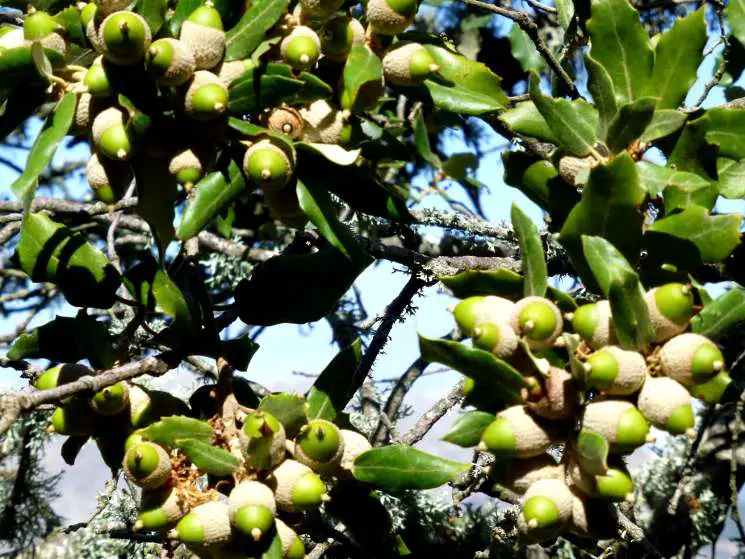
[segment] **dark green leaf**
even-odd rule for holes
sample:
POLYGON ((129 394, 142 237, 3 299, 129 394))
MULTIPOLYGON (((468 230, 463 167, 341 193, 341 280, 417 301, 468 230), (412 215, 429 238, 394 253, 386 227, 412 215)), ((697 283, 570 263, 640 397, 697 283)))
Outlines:
POLYGON ((114 337, 109 332, 108 325, 87 314, 81 310, 76 317, 74 326, 77 343, 83 353, 84 357, 88 360, 92 368, 105 370, 114 367, 117 361, 126 357, 121 351, 117 351, 114 337))
POLYGON ((345 63, 343 73, 343 89, 342 94, 346 103, 343 105, 351 110, 363 110, 376 102, 383 91, 383 75, 381 59, 367 45, 354 43, 345 63))
POLYGON ((272 28, 286 12, 289 4, 289 0, 254 0, 236 25, 226 33, 226 48, 225 59, 229 61, 248 57, 264 38, 266 32, 272 28))
POLYGON ((691 330, 710 339, 715 340, 725 335, 736 325, 745 321, 745 290, 738 288, 727 291, 712 302, 704 306, 701 312, 691 320, 691 330))
POLYGON ((711 119, 708 112, 702 116, 686 123, 678 139, 672 152, 668 158, 667 165, 678 170, 691 172, 713 179, 716 175, 716 165, 717 147, 708 142, 708 131, 711 126, 711 119))
POLYGON ((85 45, 85 34, 80 15, 80 9, 76 6, 70 6, 53 15, 55 19, 64 29, 64 34, 68 40, 81 45, 85 45))
POLYGON ((651 142, 668 136, 679 130, 686 121, 687 114, 676 110, 662 109, 657 108, 651 121, 642 135, 640 139, 644 142, 651 142))
POLYGON ((604 475, 608 470, 607 460, 609 449, 609 443, 602 435, 588 430, 581 430, 574 445, 574 454, 582 468, 590 475, 604 475))
POLYGON ((742 0, 732 0, 727 5, 724 12, 727 20, 731 28, 732 34, 741 45, 745 44, 745 2, 742 0))
POLYGON ((716 107, 706 112, 710 120, 708 131, 706 133, 706 140, 711 143, 719 146, 719 155, 725 157, 739 160, 745 157, 745 109, 736 108, 716 107))
POLYGON ((177 284, 172 280, 164 269, 160 268, 155 271, 152 283, 152 293, 157 310, 163 312, 173 319, 173 328, 184 336, 193 331, 194 325, 191 308, 184 294, 177 284))
POLYGON ((175 232, 173 224, 175 216, 175 205, 179 196, 177 180, 168 170, 168 159, 142 158, 136 158, 132 165, 137 183, 137 193, 138 197, 137 212, 142 218, 146 220, 156 240, 160 255, 163 260, 168 244, 175 239, 175 232))
POLYGON ((480 411, 471 411, 462 415, 456 420, 448 431, 442 438, 442 440, 467 448, 476 446, 479 442, 485 429, 494 421, 496 416, 493 414, 480 411))
POLYGON ((358 338, 349 346, 340 351, 324 369, 314 383, 307 395, 306 416, 310 420, 319 418, 334 421, 344 408, 358 388, 352 385, 352 377, 358 366, 362 355, 360 338, 358 338))
POLYGON ((71 436, 66 439, 61 448, 61 455, 65 463, 69 465, 74 465, 76 459, 83 446, 89 441, 90 436, 86 435, 81 435, 79 436, 71 436))
POLYGON ((182 450, 193 464, 203 471, 216 476, 226 476, 234 472, 240 465, 240 461, 227 450, 212 445, 208 442, 200 439, 178 439, 174 441, 176 446, 182 450))
POLYGON ((414 123, 414 142, 418 153, 426 162, 438 169, 443 165, 440 159, 431 149, 427 127, 425 120, 423 111, 419 111, 416 119, 414 123))
POLYGON ((58 316, 53 320, 20 335, 13 344, 7 354, 8 359, 13 360, 44 358, 53 362, 70 363, 75 363, 84 357, 83 351, 78 345, 75 330, 75 319, 70 317, 58 316))
POLYGON ((293 438, 307 421, 305 410, 306 408, 306 400, 302 397, 298 395, 283 392, 268 395, 262 399, 258 409, 272 414, 284 427, 287 434, 288 438, 293 438))
POLYGON ((566 30, 569 26, 575 12, 574 8, 574 4, 572 0, 556 0, 555 4, 557 9, 559 22, 562 28, 566 30))
POLYGON ((356 479, 375 485, 388 492, 396 492, 408 489, 428 489, 438 487, 451 480, 461 473, 468 469, 471 465, 456 462, 433 456, 406 445, 390 445, 365 452, 356 458, 353 468, 353 474, 356 479))
POLYGON ((478 169, 479 163, 479 158, 473 153, 468 152, 464 153, 457 153, 452 155, 442 163, 442 170, 448 177, 457 180, 464 180, 468 178, 468 172, 478 169))
POLYGON ((524 72, 536 71, 541 72, 545 66, 545 62, 530 37, 517 24, 513 24, 507 36, 511 46, 511 51, 513 56, 520 64, 524 72))
POLYGON ((221 342, 225 358, 233 368, 243 371, 247 369, 251 359, 258 349, 259 345, 251 339, 250 335, 246 334, 238 338, 221 342))
POLYGON ((617 110, 617 106, 613 82, 610 75, 607 70, 587 53, 585 55, 585 63, 588 75, 588 89, 599 114, 598 130, 597 131, 598 137, 605 141, 610 124, 616 116, 617 110))
POLYGON ((610 124, 608 129, 607 138, 607 144, 612 153, 618 153, 626 149, 629 145, 640 137, 652 120, 655 110, 657 99, 652 97, 642 97, 632 103, 621 106, 616 116, 610 124))
POLYGON ((144 439, 150 441, 170 447, 174 446, 177 440, 189 439, 192 440, 201 440, 208 444, 212 440, 213 434, 212 428, 207 422, 184 416, 172 416, 165 417, 141 430, 140 433, 144 439))
POLYGON ((513 228, 518 238, 524 278, 524 296, 545 296, 548 283, 548 276, 546 262, 543 250, 543 246, 539 230, 529 217, 513 202, 511 213, 511 217, 513 228))
POLYGON ((231 112, 240 113, 246 113, 257 112, 268 107, 273 107, 280 103, 293 99, 305 87, 305 82, 284 75, 263 73, 263 68, 254 68, 233 82, 229 89, 229 99, 228 108, 231 112))
POLYGON ((527 101, 517 104, 515 107, 501 113, 500 118, 513 132, 538 139, 553 143, 558 143, 556 136, 549 126, 546 121, 532 101, 527 101))
MULTIPOLYGON (((5 49, 0 57, 0 89, 13 89, 21 86, 36 85, 43 85, 48 83, 46 77, 39 72, 33 59, 31 47, 24 46, 6 50, 5 49)), ((54 67, 58 66, 62 61, 61 53, 50 49, 45 49, 45 53, 54 67)))
MULTIPOLYGON (((676 210, 683 209, 696 205, 709 210, 713 208, 718 197, 718 191, 715 183, 706 182, 705 184, 682 184, 684 185, 673 184, 669 186, 664 190, 663 195, 665 210, 665 214, 670 214, 676 210)), ((699 177, 688 173, 684 174, 699 177)))
POLYGON ((168 5, 168 0, 139 0, 136 7, 136 11, 144 18, 150 28, 151 32, 153 36, 157 35, 165 21, 165 18, 168 5))

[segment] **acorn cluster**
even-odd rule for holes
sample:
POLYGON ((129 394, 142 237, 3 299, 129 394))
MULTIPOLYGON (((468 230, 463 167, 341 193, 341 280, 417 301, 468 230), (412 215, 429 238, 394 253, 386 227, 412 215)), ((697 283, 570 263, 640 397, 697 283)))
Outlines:
POLYGON ((581 306, 565 316, 553 301, 532 295, 515 302, 496 296, 477 296, 464 299, 452 309, 459 327, 476 348, 487 351, 524 373, 523 405, 509 405, 489 396, 472 379, 466 379, 466 402, 488 411, 499 410, 494 421, 484 429, 478 449, 495 455, 489 472, 492 483, 505 486, 522 495, 522 509, 517 522, 521 533, 530 542, 547 541, 568 530, 582 536, 601 539, 615 536, 617 523, 614 502, 633 501, 635 488, 622 458, 654 438, 650 435, 650 425, 675 435, 693 435, 695 420, 692 397, 708 403, 718 402, 730 381, 722 352, 709 338, 687 331, 696 309, 692 287, 679 283, 671 283, 649 290, 645 297, 654 333, 654 342, 641 352, 622 348, 618 343, 609 301, 604 300, 581 306), (559 443, 566 443, 558 461, 549 451, 559 443), (606 453, 591 451, 601 446, 606 453))
MULTIPOLYGON (((281 105, 253 114, 235 114, 278 134, 242 138, 225 126, 230 109, 230 85, 261 64, 262 59, 226 60, 226 33, 221 16, 210 0, 196 8, 182 23, 177 36, 169 36, 167 28, 154 34, 143 16, 126 8, 131 2, 110 0, 78 4, 88 46, 99 54, 88 68, 71 65, 58 69, 54 84, 65 83, 63 90, 77 93, 77 105, 72 134, 89 137, 93 153, 87 165, 88 182, 99 199, 111 204, 123 196, 139 168, 151 169, 156 160, 187 192, 216 165, 216 153, 226 138, 230 140, 231 156, 241 164, 250 186, 261 189, 272 217, 298 228, 306 222, 293 188, 285 188, 291 180, 296 163, 291 145, 292 140, 355 147, 364 139, 359 118, 352 113, 370 109, 382 96, 386 84, 397 86, 417 85, 440 70, 429 50, 419 43, 394 38, 412 23, 418 9, 418 0, 369 0, 362 22, 342 11, 342 0, 302 0, 267 35, 279 39, 262 57, 263 61, 287 64, 295 76, 322 69, 323 79, 338 80, 339 87, 334 100, 319 100, 303 105, 281 105), (366 45, 380 57, 384 76, 379 84, 369 84, 353 99, 348 99, 341 72, 354 45, 366 45), (158 102, 140 103, 131 96, 133 90, 158 102)), ((0 37, 0 50, 38 43, 65 56, 69 47, 64 28, 51 14, 31 8, 22 29, 3 28, 0 37)))

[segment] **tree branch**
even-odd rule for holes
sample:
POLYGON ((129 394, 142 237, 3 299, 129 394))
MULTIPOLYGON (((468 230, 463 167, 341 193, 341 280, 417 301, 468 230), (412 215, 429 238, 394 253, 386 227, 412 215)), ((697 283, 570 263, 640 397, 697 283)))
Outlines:
POLYGON ((421 417, 413 427, 405 434, 398 439, 401 444, 412 445, 418 442, 427 434, 437 421, 464 398, 463 390, 465 381, 461 380, 453 387, 447 395, 437 402, 426 412, 421 417))

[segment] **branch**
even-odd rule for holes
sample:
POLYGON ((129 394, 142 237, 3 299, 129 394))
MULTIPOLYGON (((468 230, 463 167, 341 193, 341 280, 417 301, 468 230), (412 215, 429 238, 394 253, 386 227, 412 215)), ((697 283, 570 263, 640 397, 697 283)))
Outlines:
POLYGON ((417 422, 407 433, 400 437, 399 442, 408 445, 412 445, 418 442, 427 434, 437 421, 464 398, 463 390, 465 381, 461 380, 453 387, 447 395, 433 405, 417 422))
MULTIPOLYGON (((411 364, 404 374, 397 381, 389 396, 382 413, 388 418, 395 418, 401 406, 406 395, 416 381, 424 372, 429 363, 419 357, 411 364)), ((372 442, 374 446, 378 446, 384 443, 386 438, 386 433, 391 431, 384 423, 381 416, 376 430, 372 438, 372 442)))
POLYGON ((663 557, 660 553, 651 543, 647 538, 643 530, 622 513, 623 512, 618 511, 618 515, 619 527, 626 532, 632 542, 641 544, 647 554, 657 558, 661 558, 663 557))

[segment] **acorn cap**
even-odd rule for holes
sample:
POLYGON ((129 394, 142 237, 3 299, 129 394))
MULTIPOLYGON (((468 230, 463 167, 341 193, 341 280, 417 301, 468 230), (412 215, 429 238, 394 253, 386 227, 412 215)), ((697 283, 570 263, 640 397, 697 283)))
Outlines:
POLYGON ((618 534, 618 512, 615 506, 611 503, 603 500, 593 499, 573 489, 572 512, 571 525, 570 530, 577 535, 595 540, 612 539, 618 534))
POLYGON ((513 302, 503 298, 494 296, 473 296, 462 300, 453 308, 453 315, 459 327, 464 334, 471 336, 475 325, 479 323, 487 322, 492 323, 503 323, 508 322, 515 307, 513 302))
POLYGON ((620 453, 627 453, 646 443, 649 432, 649 425, 636 407, 629 402, 621 400, 606 400, 587 404, 583 419, 582 429, 597 433, 604 437, 609 443, 611 452, 620 453))
POLYGON ((76 97, 76 111, 74 117, 73 123, 70 130, 70 134, 77 136, 87 135, 91 129, 95 117, 99 109, 101 101, 100 99, 94 99, 88 92, 83 93, 78 93, 76 97))
POLYGON ((205 70, 198 70, 192 76, 185 94, 184 108, 187 115, 195 120, 204 121, 213 120, 222 116, 227 109, 228 97, 228 91, 218 76, 205 70))
POLYGON ((358 456, 367 451, 373 448, 366 437, 356 431, 341 429, 340 433, 344 442, 343 447, 343 454, 339 465, 341 469, 351 473, 354 461, 358 456))
POLYGON ((496 419, 487 427, 482 436, 481 445, 487 450, 498 456, 513 456, 519 458, 528 458, 540 455, 548 449, 551 443, 551 438, 549 434, 543 427, 539 425, 531 415, 527 413, 524 406, 513 406, 498 413, 496 419))
POLYGON ((524 337, 531 349, 543 349, 551 346, 561 333, 563 328, 563 319, 560 311, 554 303, 544 297, 530 296, 522 299, 516 303, 510 318, 510 324, 514 330, 524 337))
POLYGON ((401 41, 390 47, 383 58, 382 63, 385 82, 390 85, 408 86, 417 85, 438 71, 439 69, 432 56, 426 48, 419 43, 413 42, 401 41))
POLYGON ((342 459, 344 447, 344 440, 338 427, 331 422, 323 419, 316 419, 303 426, 295 439, 294 456, 297 461, 306 465, 316 472, 323 474, 329 473, 338 467, 342 459))
POLYGON ((617 346, 607 346, 589 355, 585 364, 587 373, 585 378, 588 386, 596 388, 609 395, 625 396, 633 394, 641 388, 645 380, 647 372, 646 360, 641 354, 635 351, 625 350, 617 346))
POLYGON ((294 139, 299 138, 303 131, 303 120, 301 114, 295 109, 291 107, 280 107, 271 110, 266 117, 266 126, 271 130, 285 134, 294 139))
POLYGON ((487 322, 482 322, 475 325, 472 331, 473 347, 488 351, 497 357, 504 360, 509 360, 513 355, 517 348, 519 340, 517 335, 513 329, 506 323, 502 322, 495 323, 487 322))
POLYGON ((722 353, 712 341, 702 335, 691 333, 685 333, 673 337, 662 346, 659 356, 661 369, 664 374, 689 388, 696 384, 707 381, 724 369, 725 363, 722 353))
POLYGON ((368 0, 366 10, 367 20, 372 32, 383 35, 395 35, 401 33, 412 23, 418 9, 417 0, 368 0))
POLYGON ((102 18, 110 14, 124 9, 130 4, 131 4, 131 0, 96 0, 96 4, 98 5, 98 9, 102 18))
POLYGON ((192 76, 196 68, 194 57, 189 47, 181 41, 171 38, 163 38, 152 43, 145 57, 145 64, 149 73, 158 84, 169 86, 179 86, 187 82, 192 76))
POLYGON ((243 162, 243 168, 250 182, 262 189, 269 190, 282 188, 289 181, 294 169, 294 165, 286 151, 267 138, 251 145, 247 150, 243 162))
POLYGON ((554 458, 545 453, 532 458, 514 460, 510 461, 506 469, 490 468, 490 476, 494 474, 494 480, 520 494, 525 493, 534 482, 544 479, 553 479, 563 481, 566 474, 564 464, 557 464, 554 458))
POLYGON ((118 107, 111 107, 97 114, 91 126, 91 132, 95 146, 100 153, 109 158, 115 160, 127 160, 133 152, 133 139, 126 125, 125 116, 124 112, 118 107))
POLYGON ((192 185, 198 182, 204 174, 204 168, 199 156, 189 147, 175 154, 170 160, 168 167, 169 173, 174 176, 180 184, 192 185))
POLYGON ((182 24, 179 39, 187 45, 193 54, 197 70, 209 70, 219 65, 222 61, 225 49, 225 34, 219 13, 210 3, 196 9, 182 24))
POLYGON ((570 521, 572 512, 572 495, 569 489, 562 480, 550 479, 537 481, 529 487, 522 499, 522 508, 521 515, 524 525, 523 529, 527 529, 527 533, 531 538, 542 540, 553 536, 570 521))
POLYGON ((365 30, 361 23, 355 18, 344 15, 340 15, 330 19, 324 23, 319 32, 319 36, 321 41, 321 52, 328 58, 336 62, 341 62, 345 61, 350 52, 353 45, 358 44, 364 44, 365 40, 365 30))
POLYGON ((691 396, 684 386, 669 377, 648 377, 639 395, 637 406, 644 417, 654 426, 668 431, 674 434, 684 434, 695 426, 695 418, 691 403, 691 396))
POLYGON ((254 67, 253 62, 249 59, 244 60, 224 61, 219 67, 216 73, 226 87, 230 86, 232 82, 242 76, 254 67))
POLYGON ((91 408, 99 414, 107 416, 115 415, 125 409, 129 403, 129 389, 128 385, 124 380, 113 385, 104 388, 94 394, 90 401, 91 408))
POLYGON ((570 457, 567 468, 568 477, 573 485, 588 496, 617 502, 633 500, 634 492, 633 480, 622 461, 612 462, 604 475, 594 475, 585 471, 574 458, 570 457))
POLYGON ((242 442, 247 463, 255 469, 270 469, 283 461, 286 453, 285 448, 286 437, 284 427, 274 416, 267 412, 257 411, 247 415, 244 419, 244 427, 241 432, 242 442))
POLYGON ((108 97, 114 94, 115 92, 110 82, 102 63, 102 58, 98 57, 87 70, 83 79, 83 83, 87 88, 88 93, 95 97, 108 97))
POLYGON ((320 39, 314 30, 305 26, 299 26, 294 28, 292 32, 283 39, 280 45, 280 50, 283 61, 296 70, 306 70, 314 66, 320 56, 321 44, 320 39))
POLYGON ((72 399, 72 400, 55 408, 50 420, 50 430, 57 434, 69 436, 86 435, 90 435, 97 419, 95 414, 84 399, 72 399))
POLYGON ((649 290, 645 296, 649 311, 650 321, 655 329, 655 342, 663 342, 686 330, 693 314, 693 307, 694 303, 692 291, 689 286, 679 283, 671 283, 649 290))
POLYGON ((212 501, 197 506, 182 518, 173 530, 169 533, 169 537, 180 540, 185 543, 208 547, 218 547, 231 540, 231 525, 229 520, 228 505, 222 502, 212 501))
POLYGON ((689 390, 692 396, 701 400, 708 404, 714 404, 719 402, 726 389, 733 380, 726 371, 722 371, 708 381, 689 387, 689 390))
POLYGON ((594 349, 600 349, 608 345, 613 345, 618 343, 612 321, 612 315, 608 299, 595 302, 578 307, 572 314, 572 326, 575 332, 579 334, 588 345, 594 349))
POLYGON ((141 497, 140 512, 134 526, 135 531, 140 530, 160 530, 168 527, 185 515, 189 509, 187 502, 179 494, 177 489, 169 484, 154 490, 144 490, 141 497))
POLYGON ((344 3, 344 0, 300 0, 303 13, 314 18, 324 18, 329 16, 340 10, 344 3))
MULTIPOLYGON (((551 420, 561 420, 573 417, 577 401, 577 388, 575 380, 572 374, 565 370, 551 365, 547 377, 536 386, 540 398, 536 401, 528 401, 527 405, 531 412, 540 417, 551 420)), ((532 377, 524 377, 527 383, 532 377)))
POLYGON ((318 507, 323 501, 327 499, 325 486, 319 477, 309 467, 294 460, 287 459, 272 471, 272 477, 273 485, 275 489, 274 494, 278 509, 287 512, 298 512, 318 507))
POLYGON ((276 529, 282 545, 282 550, 284 559, 303 559, 305 556, 305 550, 302 541, 294 530, 284 523, 281 519, 277 518, 275 521, 276 529))
POLYGON ((272 515, 276 515, 276 504, 272 490, 266 485, 260 482, 252 480, 244 480, 233 488, 229 496, 228 501, 229 511, 231 522, 234 522, 236 513, 242 508, 248 506, 262 506, 269 510, 272 515))
POLYGON ((299 111, 304 123, 302 137, 303 141, 314 143, 337 144, 340 140, 345 122, 344 111, 333 106, 326 101, 321 99, 312 103, 306 108, 301 108, 299 111))
POLYGON ((36 379, 33 384, 37 390, 48 390, 77 380, 86 375, 91 374, 91 372, 86 366, 75 364, 63 364, 46 370, 40 375, 36 379))
POLYGON ((131 446, 124 456, 123 467, 130 480, 137 485, 145 489, 154 489, 163 485, 171 479, 171 464, 170 457, 164 448, 159 445, 144 441, 131 446))
POLYGON ((126 65, 132 65, 141 61, 151 45, 152 38, 150 29, 144 18, 134 12, 124 11, 118 11, 109 15, 104 19, 99 28, 99 38, 103 56, 115 64, 126 65))

